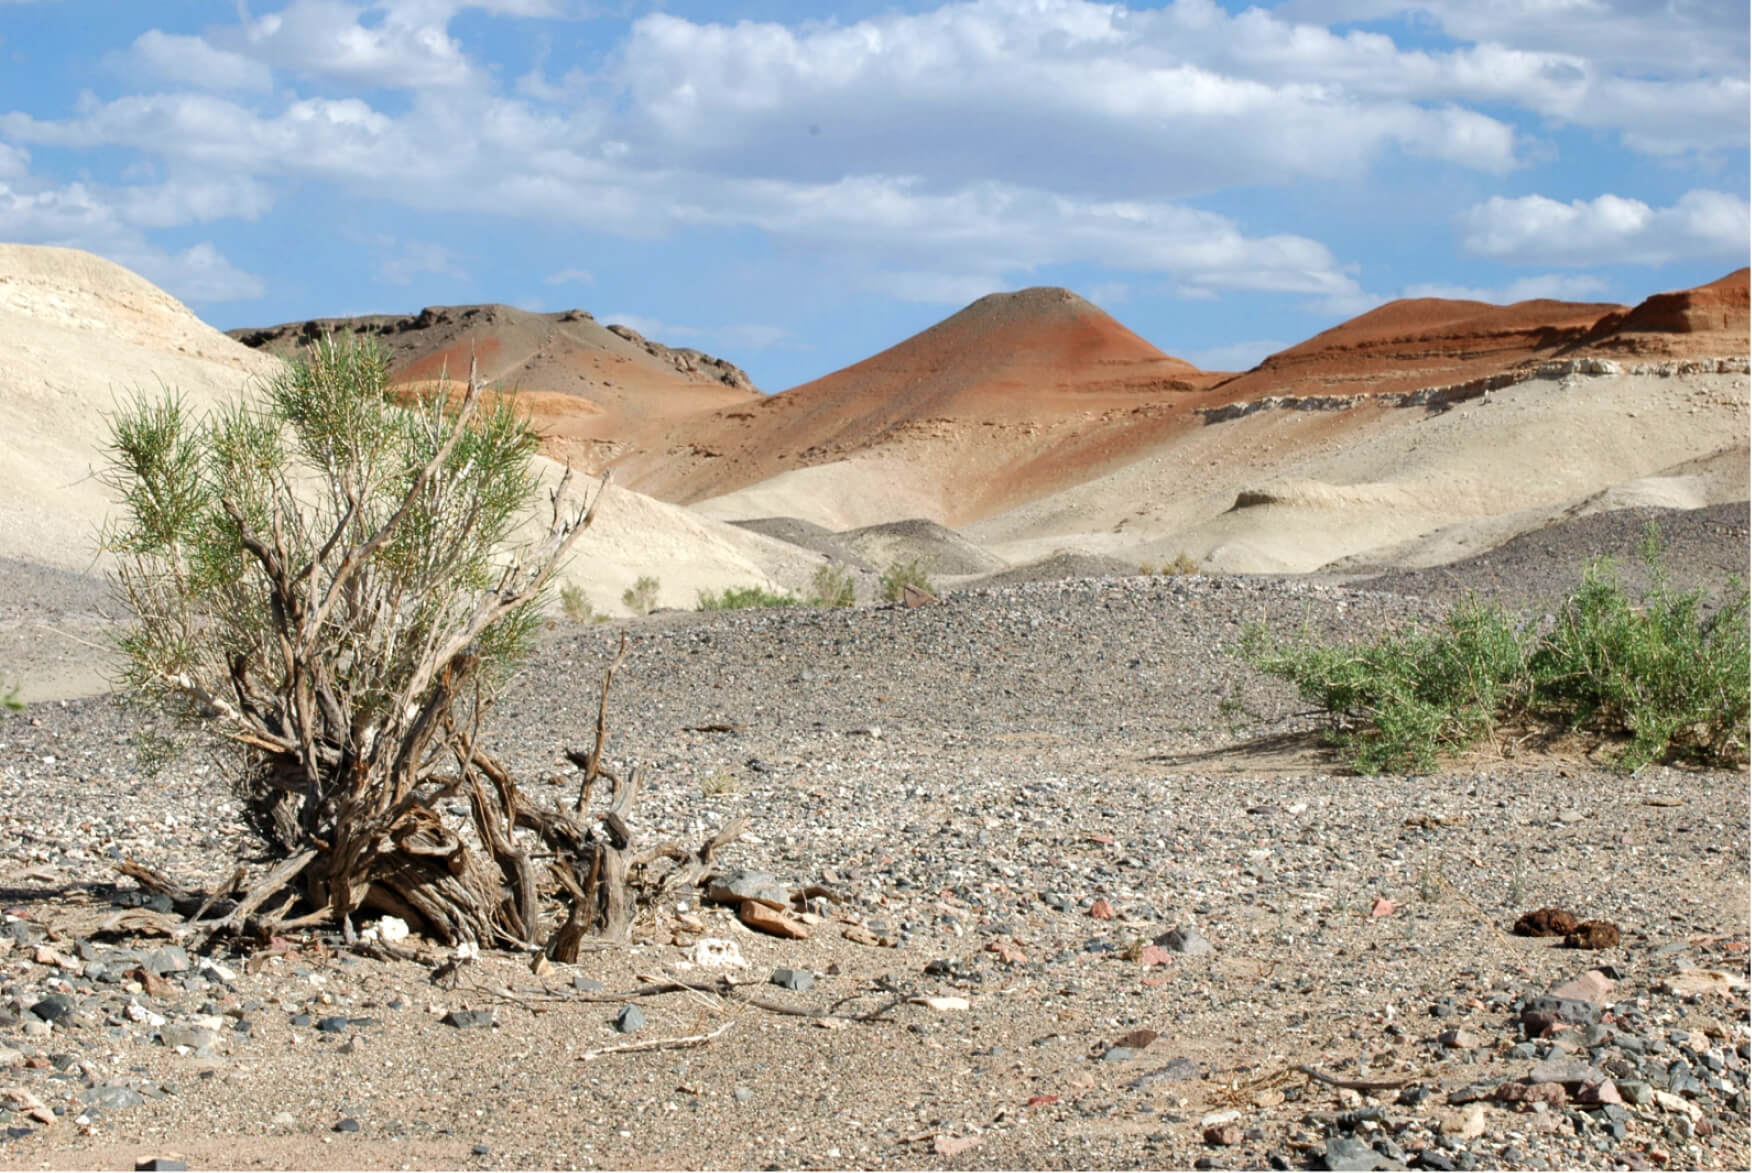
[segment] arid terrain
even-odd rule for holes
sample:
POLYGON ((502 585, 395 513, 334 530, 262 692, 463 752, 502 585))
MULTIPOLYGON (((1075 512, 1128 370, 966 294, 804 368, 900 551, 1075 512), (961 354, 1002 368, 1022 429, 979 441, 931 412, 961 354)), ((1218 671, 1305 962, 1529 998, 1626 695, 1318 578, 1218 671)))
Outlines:
POLYGON ((1629 306, 1415 301, 1384 306, 1238 374, 1196 371, 1063 289, 993 296, 855 366, 765 398, 730 364, 566 315, 473 306, 219 334, 141 278, 83 253, 0 245, 0 404, 0 682, 25 704, 0 716, 0 1167, 128 1168, 155 1157, 197 1168, 1743 1168, 1752 1165, 1748 943, 1752 842, 1746 772, 1656 764, 1626 776, 1592 740, 1506 737, 1430 775, 1354 776, 1338 766, 1292 688, 1252 671, 1235 652, 1246 624, 1357 639, 1432 621, 1473 590, 1538 619, 1604 554, 1630 567, 1649 522, 1659 525, 1674 582, 1713 594, 1749 565, 1747 272, 1629 306), (237 400, 327 326, 383 340, 410 395, 465 374, 470 353, 530 408, 550 459, 617 474, 565 578, 607 621, 580 623, 560 612, 501 703, 489 740, 538 802, 569 803, 579 780, 564 751, 589 743, 603 671, 629 637, 609 707, 609 756, 646 777, 631 830, 640 841, 694 840, 738 814, 750 822, 720 864, 771 873, 806 936, 758 933, 703 896, 643 911, 632 944, 562 966, 500 951, 467 961, 416 935, 403 962, 367 956, 327 929, 201 954, 116 866, 130 859, 199 889, 265 863, 241 816, 225 758, 197 744, 170 751, 164 719, 107 690, 104 639, 118 615, 103 586, 102 416, 120 390, 175 384, 198 411, 237 400), (698 592, 746 586, 802 592, 823 564, 854 575, 858 607, 694 612, 698 592), (1552 906, 1618 927, 1618 943, 1592 950, 1511 931, 1522 914, 1552 906), (939 602, 910 607, 873 601, 877 574, 907 557, 930 561, 939 602), (618 605, 639 576, 661 582, 654 615, 618 605), (742 964, 713 966, 701 941, 728 941, 742 964))

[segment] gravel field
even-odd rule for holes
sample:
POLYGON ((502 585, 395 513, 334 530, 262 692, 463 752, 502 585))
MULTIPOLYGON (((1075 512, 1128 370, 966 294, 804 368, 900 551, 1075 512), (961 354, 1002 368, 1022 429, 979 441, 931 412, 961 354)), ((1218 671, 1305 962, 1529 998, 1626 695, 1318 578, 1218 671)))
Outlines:
MULTIPOLYGON (((1655 767, 1625 778, 1585 754, 1482 753, 1433 777, 1349 777, 1320 753, 1293 693, 1248 671, 1228 651, 1247 621, 1364 636, 1436 616, 1440 599, 1294 580, 1134 577, 1042 582, 958 593, 928 607, 658 615, 637 625, 612 698, 609 755, 646 778, 635 834, 693 839, 740 813, 752 826, 722 861, 818 888, 806 940, 755 934, 719 907, 652 910, 634 948, 543 970, 504 953, 462 966, 455 987, 433 982, 427 966, 357 958, 320 933, 281 942, 267 955, 184 956, 165 938, 99 936, 119 897, 110 864, 127 855, 193 883, 223 880, 247 841, 219 764, 192 752, 149 775, 150 723, 112 699, 43 704, 0 717, 0 970, 0 1165, 116 1168, 158 1154, 199 1167, 813 1167, 1744 1168, 1748 1166, 1748 794, 1745 774, 1655 767), (689 959, 700 937, 729 939, 745 959, 739 990, 797 1015, 711 994, 630 992, 666 980, 716 978, 689 959), (1519 914, 1549 904, 1618 925, 1620 945, 1590 952, 1508 932, 1519 914), (597 1054, 602 1049, 716 1033, 708 1045, 597 1054), (629 1034, 614 1025, 627 1004, 648 1020, 629 1034)), ((501 704, 496 747, 539 801, 568 801, 576 780, 561 750, 585 744, 620 626, 556 632, 501 704)), ((1576 549, 1517 563, 1516 589, 1572 578, 1576 549)))

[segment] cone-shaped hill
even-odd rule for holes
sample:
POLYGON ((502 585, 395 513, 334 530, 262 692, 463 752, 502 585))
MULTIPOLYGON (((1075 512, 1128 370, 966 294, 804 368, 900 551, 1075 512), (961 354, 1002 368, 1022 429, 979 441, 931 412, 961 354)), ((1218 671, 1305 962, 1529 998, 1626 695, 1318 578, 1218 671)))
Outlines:
POLYGON ((663 452, 629 461, 632 485, 684 502, 718 497, 797 470, 875 456, 906 463, 910 493, 941 503, 940 518, 968 518, 999 502, 1077 481, 1116 456, 1109 442, 1134 412, 1163 411, 1217 378, 1161 351, 1077 294, 1061 288, 1039 287, 988 296, 877 355, 746 408, 732 408, 684 420, 672 432, 663 452))

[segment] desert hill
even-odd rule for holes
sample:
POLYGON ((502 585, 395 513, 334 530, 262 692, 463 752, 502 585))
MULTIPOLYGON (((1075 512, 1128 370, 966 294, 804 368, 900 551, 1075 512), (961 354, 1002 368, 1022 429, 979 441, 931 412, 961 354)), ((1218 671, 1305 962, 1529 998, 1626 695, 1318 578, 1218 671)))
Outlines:
MULTIPOLYGON (((18 684, 26 700, 85 693, 103 688, 105 632, 113 609, 106 597, 96 539, 113 501, 101 478, 109 415, 136 390, 154 397, 172 388, 195 416, 238 402, 281 369, 281 360, 265 350, 250 348, 208 326, 168 294, 116 264, 76 250, 0 244, 0 397, 8 425, 0 431, 0 685, 18 684)), ((659 579, 658 605, 692 608, 700 591, 755 585, 771 590, 802 588, 823 556, 612 485, 595 527, 562 573, 604 615, 622 614, 621 593, 643 575, 659 579)), ((677 375, 660 392, 698 387, 704 396, 751 396, 751 391, 677 375)), ((557 480, 561 466, 539 457, 537 472, 548 485, 557 480)))
POLYGON ((1716 281, 1690 289, 1655 294, 1621 317, 1609 317, 1598 324, 1579 349, 1589 353, 1628 358, 1686 358, 1745 353, 1752 318, 1749 309, 1749 269, 1742 268, 1716 281))
POLYGON ((1465 300, 1418 298, 1392 301, 1324 331, 1302 343, 1269 356, 1258 367, 1224 382, 1221 389, 1231 400, 1242 401, 1267 396, 1345 395, 1363 391, 1399 391, 1458 383, 1550 359, 1584 342, 1603 320, 1622 318, 1628 306, 1537 299, 1504 306, 1465 300))
POLYGON ((424 308, 419 314, 321 318, 269 327, 235 329, 230 336, 248 345, 286 358, 327 335, 374 340, 390 353, 397 382, 429 386, 441 379, 465 379, 472 359, 478 360, 482 376, 497 387, 522 393, 549 457, 595 471, 628 449, 651 443, 675 420, 702 411, 748 405, 762 398, 744 372, 733 364, 694 349, 671 347, 648 340, 627 326, 601 323, 583 309, 543 314, 499 304, 424 308))
POLYGON ((755 404, 688 418, 672 429, 663 451, 631 456, 623 463, 632 485, 666 499, 708 503, 707 511, 723 517, 753 517, 782 512, 786 500, 809 499, 808 519, 842 529, 921 515, 953 525, 1074 483, 1128 454, 1124 434, 1137 417, 1165 413, 1219 378, 1160 351, 1091 303, 1064 288, 1039 287, 985 297, 943 321, 868 359, 755 404))

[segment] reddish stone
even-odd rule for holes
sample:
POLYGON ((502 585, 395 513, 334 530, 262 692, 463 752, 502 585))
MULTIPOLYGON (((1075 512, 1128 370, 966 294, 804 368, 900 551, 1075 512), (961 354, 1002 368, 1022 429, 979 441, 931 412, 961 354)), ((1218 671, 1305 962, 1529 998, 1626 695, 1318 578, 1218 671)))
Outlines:
POLYGON ((1104 920, 1114 919, 1115 911, 1112 905, 1104 898, 1098 898, 1090 907, 1088 914, 1092 918, 1104 920))

